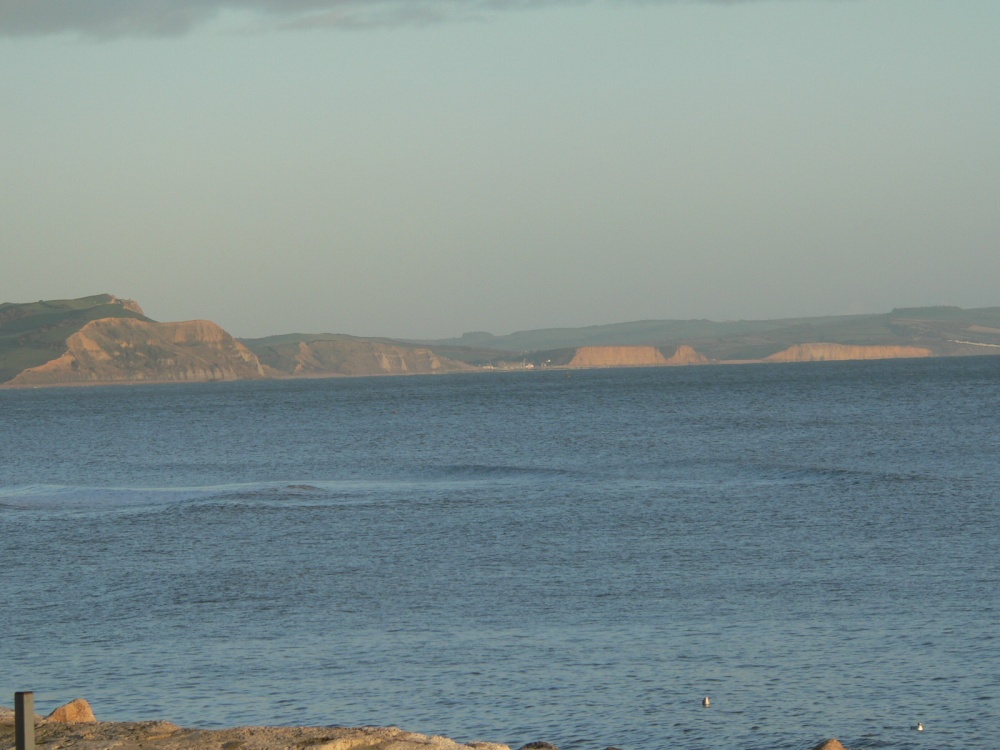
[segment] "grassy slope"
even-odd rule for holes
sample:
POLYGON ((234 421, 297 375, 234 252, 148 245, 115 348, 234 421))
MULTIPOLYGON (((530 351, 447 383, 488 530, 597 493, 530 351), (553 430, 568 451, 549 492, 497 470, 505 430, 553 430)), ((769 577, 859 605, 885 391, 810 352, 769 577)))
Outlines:
POLYGON ((438 356, 471 364, 481 364, 494 361, 506 355, 503 351, 459 346, 439 345, 429 347, 411 342, 382 338, 362 338, 341 334, 308 334, 294 333, 277 335, 254 339, 240 339, 242 343, 255 354, 264 365, 283 371, 289 371, 294 367, 292 363, 298 352, 300 342, 311 344, 318 342, 339 342, 346 346, 353 342, 373 342, 408 348, 431 348, 438 356))
POLYGON ((147 320, 144 316, 126 309, 110 295, 96 295, 91 297, 69 300, 41 301, 33 303, 0 303, 0 383, 8 381, 27 368, 38 366, 61 356, 66 350, 66 340, 92 320, 113 317, 129 317, 147 320))

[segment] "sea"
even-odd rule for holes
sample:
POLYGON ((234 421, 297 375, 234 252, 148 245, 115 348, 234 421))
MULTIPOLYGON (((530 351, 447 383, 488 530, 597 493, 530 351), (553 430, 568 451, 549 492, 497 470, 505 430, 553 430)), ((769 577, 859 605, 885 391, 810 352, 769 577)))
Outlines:
POLYGON ((164 720, 204 728, 248 725, 397 726, 414 732, 519 745, 544 740, 566 750, 807 749, 832 736, 851 748, 993 750, 1000 740, 1000 356, 941 359, 493 373, 340 379, 4 390, 0 398, 0 704, 12 706, 14 690, 33 690, 39 713, 84 696, 104 721, 164 720))

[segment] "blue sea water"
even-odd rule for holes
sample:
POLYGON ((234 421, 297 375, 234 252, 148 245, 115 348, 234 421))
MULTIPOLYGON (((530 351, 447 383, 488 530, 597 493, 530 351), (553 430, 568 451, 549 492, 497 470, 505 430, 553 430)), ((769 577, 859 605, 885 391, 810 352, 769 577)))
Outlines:
POLYGON ((414 731, 512 744, 545 739, 565 749, 808 748, 830 736, 853 748, 995 748, 1000 703, 1000 356, 958 359, 614 370, 0 391, 0 702, 9 705, 15 690, 34 689, 40 711, 83 695, 103 720, 165 719, 186 725, 396 725, 414 731))

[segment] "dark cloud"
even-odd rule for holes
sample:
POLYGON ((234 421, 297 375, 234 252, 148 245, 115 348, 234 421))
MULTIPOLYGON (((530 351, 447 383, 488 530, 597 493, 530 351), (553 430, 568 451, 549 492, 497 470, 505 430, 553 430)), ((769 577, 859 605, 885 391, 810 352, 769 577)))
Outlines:
POLYGON ((4 0, 0 4, 0 34, 7 36, 25 36, 67 33, 78 33, 98 37, 110 37, 145 35, 158 36, 183 34, 232 3, 221 1, 197 0, 4 0))
MULTIPOLYGON (((325 27, 348 28, 426 24, 482 17, 496 11, 559 4, 583 4, 591 0, 0 0, 0 36, 31 36, 70 33, 99 38, 134 36, 167 36, 183 34, 226 11, 242 11, 257 15, 264 28, 314 28, 325 27)), ((702 0, 720 2, 730 0, 702 0)))
MULTIPOLYGON (((362 0, 344 0, 340 2, 330 1, 327 9, 289 14, 279 22, 280 27, 298 29, 331 28, 349 29, 385 27, 407 25, 428 25, 456 19, 464 15, 459 7, 442 7, 443 3, 413 1, 409 2, 366 2, 362 0)), ((478 5, 473 2, 469 6, 478 5)))

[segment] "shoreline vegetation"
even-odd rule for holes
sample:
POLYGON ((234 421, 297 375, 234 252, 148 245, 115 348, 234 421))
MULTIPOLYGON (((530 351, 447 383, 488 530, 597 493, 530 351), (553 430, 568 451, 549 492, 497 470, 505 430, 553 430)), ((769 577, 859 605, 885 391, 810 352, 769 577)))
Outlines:
MULTIPOLYGON (((428 750, 512 750, 507 744, 485 741, 459 742, 446 737, 409 732, 396 727, 302 727, 249 726, 220 729, 204 729, 184 728, 168 721, 111 722, 97 720, 85 699, 77 699, 56 709, 46 717, 34 715, 34 745, 45 750, 93 750, 112 747, 118 750, 428 750)), ((0 748, 13 748, 15 743, 15 711, 0 706, 0 748)), ((830 738, 803 750, 847 750, 838 740, 830 738)), ((558 746, 542 741, 535 741, 521 746, 518 750, 559 750, 558 746)), ((603 750, 620 750, 609 746, 603 750)))
POLYGON ((761 321, 646 321, 571 329, 542 329, 501 336, 484 333, 465 334, 457 339, 419 341, 356 337, 343 334, 288 334, 255 339, 237 339, 210 320, 159 323, 147 317, 136 302, 105 294, 80 299, 0 304, 0 388, 126 384, 158 384, 422 374, 476 373, 501 371, 665 367, 1000 355, 1000 307, 965 310, 955 307, 909 308, 882 314, 761 321))

